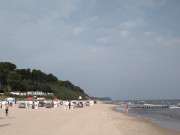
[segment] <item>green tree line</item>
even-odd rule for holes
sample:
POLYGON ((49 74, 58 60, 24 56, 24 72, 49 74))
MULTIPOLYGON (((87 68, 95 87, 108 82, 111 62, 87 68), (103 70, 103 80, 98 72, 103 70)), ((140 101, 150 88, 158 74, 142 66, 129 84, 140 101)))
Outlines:
POLYGON ((58 80, 58 78, 52 74, 47 74, 39 70, 34 69, 32 70, 28 68, 26 69, 15 69, 17 68, 15 64, 8 62, 0 62, 0 90, 4 92, 4 93, 14 91, 37 91, 37 90, 45 92, 52 92, 58 97, 62 99, 77 99, 79 95, 83 96, 84 98, 87 97, 89 96, 83 92, 85 91, 78 86, 76 86, 69 81, 66 81, 58 80))

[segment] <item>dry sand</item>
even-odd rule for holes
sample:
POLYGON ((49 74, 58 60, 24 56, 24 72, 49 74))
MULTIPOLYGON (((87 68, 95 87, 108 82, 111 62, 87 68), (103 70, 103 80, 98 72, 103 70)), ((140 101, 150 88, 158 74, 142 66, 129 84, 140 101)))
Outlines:
POLYGON ((125 114, 120 113, 113 110, 114 105, 105 104, 97 102, 99 103, 91 107, 89 107, 67 110, 64 109, 63 106, 56 108, 48 109, 44 108, 40 108, 36 110, 30 108, 26 109, 18 108, 17 105, 9 108, 9 117, 5 118, 5 110, 0 108, 0 135, 180 135, 180 132, 176 132, 165 128, 160 127, 146 120, 131 117, 125 114))

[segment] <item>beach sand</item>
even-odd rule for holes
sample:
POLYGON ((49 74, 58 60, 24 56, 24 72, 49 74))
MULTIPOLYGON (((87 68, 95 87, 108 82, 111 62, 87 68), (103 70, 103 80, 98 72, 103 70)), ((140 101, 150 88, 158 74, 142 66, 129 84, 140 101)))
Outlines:
POLYGON ((70 110, 66 109, 62 106, 61 107, 48 109, 44 108, 40 108, 36 110, 29 108, 26 109, 18 108, 16 104, 14 107, 9 107, 9 115, 6 119, 4 109, 0 109, 0 134, 3 135, 62 135, 180 135, 180 133, 172 130, 160 127, 146 120, 132 117, 122 113, 114 111, 115 105, 105 104, 99 102, 93 106, 89 107, 73 109, 70 110))

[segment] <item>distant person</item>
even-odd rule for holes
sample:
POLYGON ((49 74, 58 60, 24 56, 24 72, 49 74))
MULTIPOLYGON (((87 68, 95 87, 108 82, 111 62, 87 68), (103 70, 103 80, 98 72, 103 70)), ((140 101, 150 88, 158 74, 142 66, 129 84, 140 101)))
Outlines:
POLYGON ((5 109, 6 118, 7 116, 8 118, 8 109, 9 111, 8 107, 8 105, 5 109))
POLYGON ((127 104, 126 108, 126 112, 128 115, 128 109, 129 111, 128 107, 129 108, 127 104))
POLYGON ((32 108, 33 109, 35 109, 35 103, 33 101, 32 108))
POLYGON ((71 106, 71 102, 69 100, 69 109, 72 109, 70 108, 71 106))
POLYGON ((71 102, 69 100, 69 109, 71 109, 71 102))

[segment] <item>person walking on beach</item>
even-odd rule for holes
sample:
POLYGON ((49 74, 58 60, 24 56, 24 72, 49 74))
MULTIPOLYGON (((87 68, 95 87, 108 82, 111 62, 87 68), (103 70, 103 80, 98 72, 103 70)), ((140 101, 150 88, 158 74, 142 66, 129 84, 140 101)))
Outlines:
POLYGON ((32 108, 33 109, 35 109, 35 103, 33 101, 32 108))
POLYGON ((128 104, 126 107, 126 112, 128 115, 128 104))
POLYGON ((8 107, 8 105, 5 109, 6 118, 7 116, 8 118, 8 109, 9 111, 8 107))
POLYGON ((69 109, 71 109, 71 101, 69 101, 69 109))

